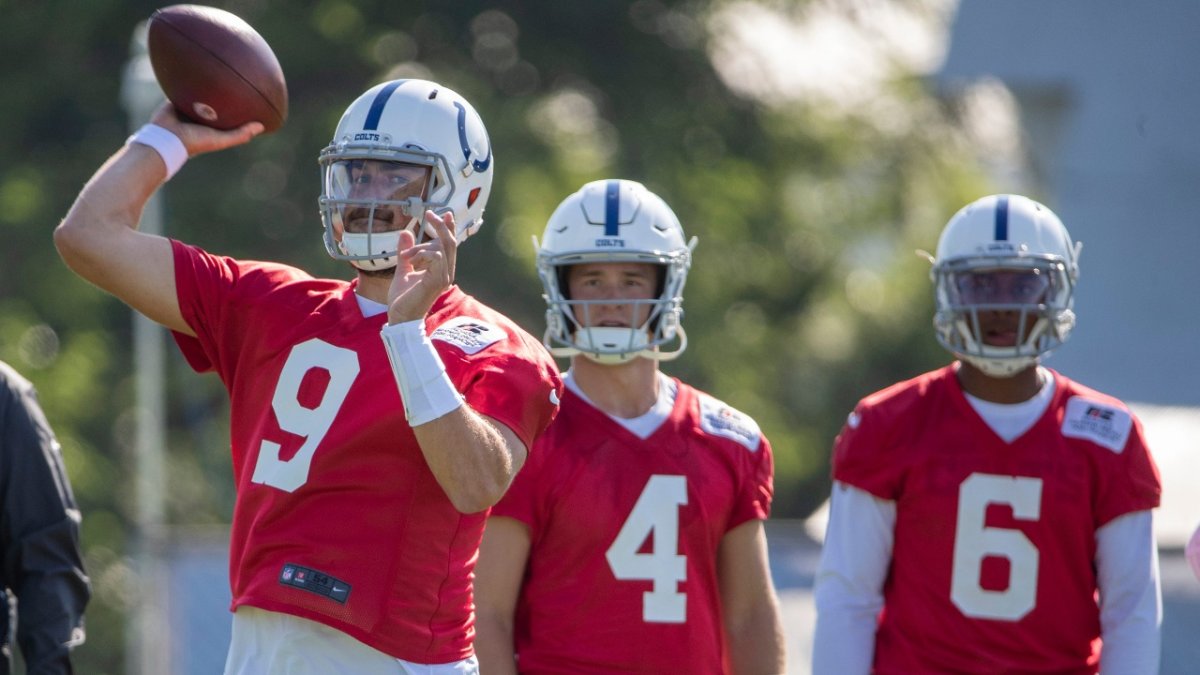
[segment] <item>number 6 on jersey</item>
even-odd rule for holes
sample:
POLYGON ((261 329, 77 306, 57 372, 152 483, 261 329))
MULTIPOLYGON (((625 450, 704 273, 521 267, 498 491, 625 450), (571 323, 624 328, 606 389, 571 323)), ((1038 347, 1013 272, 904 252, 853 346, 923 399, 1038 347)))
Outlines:
POLYGON ((1014 519, 1033 522, 1040 519, 1042 480, 1038 478, 973 473, 960 486, 952 575, 951 599, 964 615, 976 618, 1010 621, 1018 621, 1035 608, 1039 562, 1039 550, 1020 530, 985 526, 987 506, 994 504, 1011 506, 1014 519), (987 557, 1007 558, 1010 566, 1008 586, 1003 590, 990 590, 983 588, 981 580, 983 559, 987 557))
POLYGON ((678 554, 679 528, 679 507, 688 503, 685 476, 669 475, 652 475, 606 555, 615 577, 621 580, 652 580, 653 589, 643 594, 643 618, 645 622, 664 623, 683 623, 686 619, 686 595, 678 591, 678 583, 686 580, 686 556, 678 554), (651 538, 652 553, 637 553, 647 537, 651 538))

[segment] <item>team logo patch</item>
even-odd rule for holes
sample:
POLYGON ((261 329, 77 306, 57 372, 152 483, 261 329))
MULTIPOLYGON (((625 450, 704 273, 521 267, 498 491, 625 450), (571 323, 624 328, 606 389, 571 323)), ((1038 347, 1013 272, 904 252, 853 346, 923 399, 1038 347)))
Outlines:
POLYGON ((1128 410, 1077 396, 1068 400, 1062 428, 1063 436, 1077 438, 1091 441, 1116 453, 1123 451, 1132 426, 1132 416, 1128 410))
POLYGON ((463 316, 452 319, 439 326, 430 336, 430 340, 440 340, 458 347, 467 354, 474 354, 497 342, 507 338, 507 334, 501 328, 476 318, 463 316))
POLYGON ((758 451, 761 435, 760 429, 755 421, 743 413, 708 395, 700 394, 699 398, 702 429, 709 434, 724 437, 735 441, 753 452, 758 451))
POLYGON ((279 583, 311 592, 328 598, 341 604, 346 604, 351 589, 350 584, 313 569, 289 563, 284 565, 279 576, 279 583))

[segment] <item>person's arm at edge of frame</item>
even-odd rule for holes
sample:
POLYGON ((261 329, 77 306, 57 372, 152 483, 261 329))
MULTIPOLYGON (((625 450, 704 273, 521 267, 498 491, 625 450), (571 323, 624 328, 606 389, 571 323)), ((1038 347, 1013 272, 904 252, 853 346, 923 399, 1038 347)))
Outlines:
POLYGON ((489 518, 483 536, 475 577, 476 628, 475 649, 482 675, 516 675, 514 617, 525 568, 528 560, 531 544, 528 526, 514 518, 495 516, 489 518))
POLYGON ((831 495, 830 514, 814 589, 817 617, 813 646, 813 675, 866 675, 872 671, 878 616, 883 606, 883 588, 891 561, 897 507, 894 502, 877 498, 868 492, 836 481, 831 495))
POLYGON ((1100 671, 1103 675, 1120 675, 1126 673, 1157 673, 1160 661, 1162 606, 1157 548, 1153 533, 1153 511, 1144 510, 1125 514, 1105 524, 1096 531, 1096 563, 1102 641, 1100 671))
POLYGON ((723 536, 718 551, 717 567, 722 605, 722 619, 729 648, 729 659, 734 674, 741 675, 779 675, 786 671, 785 641, 778 600, 772 581, 768 561, 767 541, 762 521, 755 519, 733 528, 723 536))
POLYGON ((1200 526, 1197 526, 1188 541, 1185 548, 1185 556, 1194 575, 1199 582, 1200 580, 1200 526))
MULTIPOLYGON (((54 231, 55 244, 65 263, 81 277, 117 297, 149 318, 177 332, 195 335, 182 317, 176 293, 173 256, 169 239, 140 232, 137 228, 143 209, 152 195, 169 177, 165 157, 149 145, 131 141, 113 154, 96 172, 84 187, 66 216, 54 231)), ((263 130, 260 123, 252 122, 228 132, 181 121, 170 103, 164 103, 153 116, 152 123, 174 134, 183 145, 188 157, 246 143, 263 130)))
POLYGON ((90 582, 84 570, 79 541, 80 514, 71 492, 55 438, 41 410, 33 390, 10 389, 0 376, 0 395, 10 400, 0 402, 0 416, 4 421, 2 448, 3 474, 8 477, 3 494, 4 574, 18 602, 16 640, 29 672, 72 672, 70 652, 85 640, 83 613, 91 596, 90 582))

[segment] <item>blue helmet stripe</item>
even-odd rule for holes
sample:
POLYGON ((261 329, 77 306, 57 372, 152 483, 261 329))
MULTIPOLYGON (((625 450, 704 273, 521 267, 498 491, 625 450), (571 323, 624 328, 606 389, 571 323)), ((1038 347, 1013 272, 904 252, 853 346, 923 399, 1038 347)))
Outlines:
POLYGON ((379 122, 387 102, 392 94, 402 84, 407 80, 398 80, 390 83, 385 86, 379 91, 374 100, 368 113, 364 126, 364 130, 377 130, 379 122))
POLYGON ((619 230, 620 184, 618 180, 608 180, 606 187, 605 235, 606 236, 619 236, 619 230))
POLYGON ((1008 237, 1008 214, 1009 198, 1007 195, 999 196, 996 206, 994 228, 994 239, 997 241, 1007 241, 1008 237))

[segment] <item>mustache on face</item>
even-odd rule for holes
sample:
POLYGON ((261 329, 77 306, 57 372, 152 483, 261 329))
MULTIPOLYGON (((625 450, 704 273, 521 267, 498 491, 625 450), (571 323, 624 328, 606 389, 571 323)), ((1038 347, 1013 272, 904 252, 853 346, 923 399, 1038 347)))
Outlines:
POLYGON ((381 220, 387 222, 394 222, 396 213, 396 209, 389 207, 379 207, 373 208, 356 206, 348 208, 343 215, 346 221, 350 222, 370 219, 381 220))

